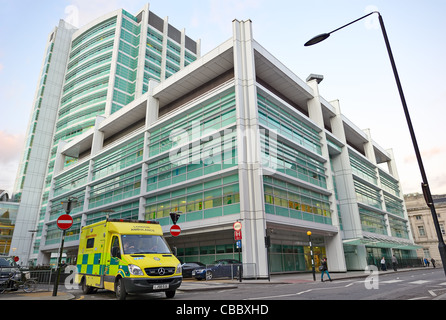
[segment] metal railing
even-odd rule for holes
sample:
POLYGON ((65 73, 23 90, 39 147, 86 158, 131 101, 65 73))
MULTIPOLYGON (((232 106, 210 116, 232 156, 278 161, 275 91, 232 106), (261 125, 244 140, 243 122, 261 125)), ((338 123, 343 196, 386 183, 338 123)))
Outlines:
MULTIPOLYGON (((397 259, 397 269, 409 268, 424 267, 424 263, 422 258, 406 258, 404 259, 397 259)), ((379 258, 369 258, 368 260, 368 264, 371 265, 375 265, 380 271, 381 269, 381 259, 379 258)), ((389 269, 393 269, 393 265, 390 257, 386 260, 386 268, 389 269)))

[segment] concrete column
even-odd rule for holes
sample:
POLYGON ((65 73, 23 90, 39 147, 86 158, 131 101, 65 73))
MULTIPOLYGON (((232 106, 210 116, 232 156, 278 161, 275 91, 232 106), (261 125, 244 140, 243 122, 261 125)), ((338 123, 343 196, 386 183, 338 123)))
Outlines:
POLYGON ((389 172, 394 178, 398 180, 398 185, 400 192, 399 199, 403 200, 404 218, 406 219, 406 223, 409 235, 409 239, 413 242, 414 240, 413 233, 407 211, 406 205, 404 201, 404 195, 397 168, 395 159, 393 151, 393 149, 389 149, 385 151, 390 155, 390 161, 387 162, 389 172))
POLYGON ((163 81, 164 80, 166 76, 167 52, 168 30, 168 25, 169 25, 168 21, 168 17, 167 16, 164 20, 163 35, 163 43, 162 52, 161 57, 162 55, 162 61, 160 77, 161 81, 163 81))
POLYGON ((107 116, 111 115, 112 111, 113 98, 115 81, 117 68, 118 53, 119 49, 120 40, 122 25, 122 10, 120 10, 116 18, 117 19, 116 24, 114 41, 111 65, 109 76, 109 81, 107 91, 106 103, 104 115, 107 116))
MULTIPOLYGON (((95 155, 101 151, 103 147, 104 137, 104 133, 98 129, 101 122, 105 120, 106 118, 102 116, 97 116, 95 123, 93 137, 91 147, 91 154, 90 159, 92 159, 95 155)), ((89 201, 91 186, 87 184, 85 191, 83 206, 82 212, 88 211, 89 205, 89 201)), ((94 164, 95 160, 90 160, 89 165, 87 181, 89 182, 93 181, 93 172, 94 164)), ((81 227, 85 227, 87 219, 87 214, 83 212, 81 220, 81 227)))
MULTIPOLYGON (((335 194, 332 171, 331 169, 330 160, 324 163, 327 185, 327 189, 331 191, 331 194, 329 198, 332 223, 338 229, 338 233, 333 236, 325 236, 325 245, 329 268, 330 271, 337 271, 342 272, 346 271, 346 266, 340 227, 339 219, 337 209, 335 194)), ((324 120, 319 95, 318 84, 318 80, 314 79, 306 82, 313 89, 314 97, 307 102, 309 116, 320 128, 324 128, 324 120)), ((327 139, 325 131, 321 130, 320 134, 322 146, 321 151, 322 151, 322 155, 325 159, 329 159, 329 153, 327 145, 327 139)))
POLYGON ((135 92, 135 100, 142 95, 143 91, 144 77, 144 71, 145 59, 147 44, 147 34, 148 30, 147 25, 148 25, 149 9, 149 3, 147 3, 142 10, 140 25, 141 26, 140 31, 139 50, 138 55, 137 70, 135 92))
MULTIPOLYGON (((379 192, 381 200, 381 207, 383 211, 387 211, 386 204, 384 198, 384 193, 382 189, 381 188, 381 181, 378 168, 376 167, 377 163, 376 156, 373 147, 373 141, 371 135, 370 129, 365 129, 363 130, 367 137, 368 142, 364 143, 364 148, 365 154, 368 160, 372 162, 375 167, 374 170, 377 177, 377 184, 380 188, 379 192)), ((390 225, 389 218, 388 214, 384 214, 384 218, 386 222, 386 227, 388 237, 389 236, 391 236, 391 230, 390 225)))
MULTIPOLYGON (((154 80, 150 80, 148 86, 148 95, 146 109, 146 128, 147 128, 158 119, 159 105, 159 101, 153 97, 153 89, 160 83, 154 80)), ((146 193, 147 187, 147 175, 148 165, 144 162, 142 166, 141 189, 141 194, 146 193)), ((143 159, 145 160, 149 158, 149 151, 148 142, 150 137, 150 133, 146 130, 144 134, 143 155, 143 159)), ((139 206, 139 219, 145 220, 145 207, 146 201, 144 197, 140 197, 139 206)))
MULTIPOLYGON (((332 158, 333 174, 336 180, 337 191, 341 216, 343 225, 343 240, 361 239, 363 236, 360 218, 355 191, 347 144, 339 102, 338 99, 329 103, 336 109, 336 116, 331 119, 331 126, 333 134, 342 142, 345 144, 340 154, 332 158)), ((365 246, 359 244, 356 248, 356 260, 349 259, 348 269, 365 270, 367 264, 365 246)))
POLYGON ((266 234, 266 219, 264 209, 263 183, 258 115, 256 82, 254 52, 252 42, 252 30, 251 21, 241 21, 233 20, 234 66, 235 87, 237 111, 237 140, 239 171, 240 203, 240 214, 242 225, 242 237, 243 263, 248 264, 245 268, 244 276, 250 276, 251 268, 255 263, 258 277, 268 277, 267 252, 264 241, 266 234))

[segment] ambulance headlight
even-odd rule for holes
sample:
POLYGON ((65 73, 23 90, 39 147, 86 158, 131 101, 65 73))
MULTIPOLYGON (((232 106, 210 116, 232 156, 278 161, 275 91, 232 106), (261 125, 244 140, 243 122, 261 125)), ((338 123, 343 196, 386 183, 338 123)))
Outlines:
POLYGON ((177 265, 177 269, 176 273, 182 273, 182 264, 181 263, 177 265))
POLYGON ((144 275, 143 272, 140 267, 139 267, 135 265, 131 264, 129 265, 128 266, 129 270, 132 275, 136 275, 140 276, 144 275))

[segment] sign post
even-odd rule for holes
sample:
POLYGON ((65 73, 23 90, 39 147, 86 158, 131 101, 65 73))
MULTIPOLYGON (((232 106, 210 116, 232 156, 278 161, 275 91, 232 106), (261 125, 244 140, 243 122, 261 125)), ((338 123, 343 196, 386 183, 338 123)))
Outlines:
POLYGON ((56 278, 54 283, 53 292, 52 296, 57 296, 57 292, 60 278, 61 268, 61 262, 63 251, 64 241, 66 230, 68 230, 73 224, 73 219, 69 214, 71 210, 72 205, 72 201, 70 197, 67 202, 62 202, 62 204, 66 212, 66 214, 61 215, 57 220, 56 222, 57 226, 61 231, 62 229, 62 237, 58 261, 58 269, 56 278))
MULTIPOLYGON (((242 245, 241 243, 242 237, 242 233, 241 228, 242 230, 242 226, 241 222, 238 221, 233 224, 234 234, 234 239, 236 242, 236 248, 238 248, 238 254, 240 263, 241 261, 241 249, 242 245)), ((238 266, 239 276, 239 282, 242 282, 242 270, 241 266, 238 266)))
POLYGON ((177 222, 180 217, 181 211, 177 211, 179 212, 170 212, 169 216, 170 215, 173 225, 170 229, 170 232, 173 237, 173 245, 174 255, 177 256, 177 249, 175 243, 175 237, 179 236, 181 232, 181 230, 180 226, 177 225, 177 222))

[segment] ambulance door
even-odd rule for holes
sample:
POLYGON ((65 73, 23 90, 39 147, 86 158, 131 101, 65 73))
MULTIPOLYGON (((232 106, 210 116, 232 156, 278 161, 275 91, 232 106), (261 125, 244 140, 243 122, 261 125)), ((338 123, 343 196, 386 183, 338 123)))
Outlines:
POLYGON ((110 254, 109 271, 108 275, 112 276, 116 276, 118 272, 120 263, 121 261, 121 252, 120 239, 119 235, 113 235, 112 237, 110 250, 110 254))
POLYGON ((106 252, 106 256, 104 278, 104 288, 109 290, 114 291, 115 279, 118 273, 120 262, 121 253, 120 240, 118 235, 112 235, 111 241, 106 243, 106 247, 104 248, 104 252, 106 252))

